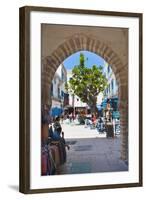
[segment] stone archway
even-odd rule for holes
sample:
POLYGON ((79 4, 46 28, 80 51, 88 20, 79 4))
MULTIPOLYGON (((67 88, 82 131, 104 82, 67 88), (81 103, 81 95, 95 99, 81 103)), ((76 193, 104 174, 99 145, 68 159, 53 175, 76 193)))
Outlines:
POLYGON ((115 75, 118 85, 119 90, 118 94, 119 98, 119 107, 120 115, 121 135, 122 139, 121 150, 121 158, 124 160, 128 160, 128 68, 127 59, 120 59, 120 55, 117 54, 108 43, 106 43, 100 39, 93 37, 90 35, 85 34, 81 33, 76 33, 68 38, 68 39, 59 45, 58 46, 50 55, 43 58, 42 63, 42 87, 41 85, 42 93, 42 105, 46 105, 50 104, 51 100, 51 97, 49 92, 51 84, 51 82, 56 71, 59 65, 68 57, 78 51, 85 50, 92 52, 99 55, 100 56, 105 59, 105 60, 111 67, 115 75))

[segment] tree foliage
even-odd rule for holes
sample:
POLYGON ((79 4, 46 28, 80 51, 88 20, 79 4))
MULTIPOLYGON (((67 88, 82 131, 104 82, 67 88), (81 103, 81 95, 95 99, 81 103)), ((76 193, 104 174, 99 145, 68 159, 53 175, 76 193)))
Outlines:
POLYGON ((85 64, 85 58, 84 54, 81 53, 80 56, 80 64, 72 69, 72 77, 69 81, 69 87, 75 95, 77 95, 81 100, 83 102, 87 103, 90 107, 93 112, 95 112, 96 107, 97 97, 101 91, 102 92, 103 92, 107 84, 107 80, 105 76, 103 75, 102 70, 102 66, 96 67, 98 66, 94 65, 90 68, 86 67, 85 64))

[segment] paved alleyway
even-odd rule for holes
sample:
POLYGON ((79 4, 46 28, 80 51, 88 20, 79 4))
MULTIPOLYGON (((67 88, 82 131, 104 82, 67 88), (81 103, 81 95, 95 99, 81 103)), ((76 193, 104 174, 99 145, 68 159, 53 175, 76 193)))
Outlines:
POLYGON ((105 134, 99 134, 96 129, 92 130, 90 128, 86 128, 82 125, 65 125, 63 124, 62 126, 65 133, 66 142, 70 145, 70 150, 68 151, 67 149, 67 162, 59 168, 58 174, 77 174, 84 173, 105 172, 124 171, 128 170, 128 166, 121 160, 120 159, 120 138, 119 136, 113 139, 111 138, 107 138, 106 139, 105 134))

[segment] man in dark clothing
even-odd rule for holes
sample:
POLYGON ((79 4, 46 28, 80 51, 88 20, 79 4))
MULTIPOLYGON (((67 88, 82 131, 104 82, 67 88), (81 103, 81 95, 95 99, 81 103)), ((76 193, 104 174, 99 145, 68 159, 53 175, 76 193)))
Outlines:
POLYGON ((52 140, 57 141, 59 141, 65 145, 68 149, 69 150, 70 149, 69 145, 66 144, 64 137, 64 132, 62 132, 62 128, 60 123, 60 119, 58 116, 55 120, 53 127, 54 127, 54 132, 51 125, 49 129, 49 134, 52 140))

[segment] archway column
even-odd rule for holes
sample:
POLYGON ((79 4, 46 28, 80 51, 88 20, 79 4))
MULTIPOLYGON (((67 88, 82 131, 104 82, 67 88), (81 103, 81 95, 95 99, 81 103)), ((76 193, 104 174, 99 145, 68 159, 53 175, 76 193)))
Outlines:
POLYGON ((44 105, 51 106, 52 101, 51 100, 51 83, 54 71, 54 67, 52 65, 52 68, 49 62, 48 64, 48 57, 47 59, 43 59, 42 61, 41 82, 41 104, 44 105), (53 73, 52 71, 53 69, 53 73))
POLYGON ((120 127, 121 139, 121 159, 127 161, 128 161, 128 111, 126 110, 126 106, 127 102, 121 100, 121 103, 124 104, 125 104, 125 108, 119 109, 121 110, 120 113, 120 123, 121 129, 120 127))
POLYGON ((119 103, 120 119, 120 126, 121 142, 121 159, 127 161, 128 163, 128 89, 127 84, 123 86, 120 86, 119 91, 119 103))
POLYGON ((47 59, 44 59, 42 64, 41 81, 41 122, 41 137, 42 145, 43 147, 46 143, 48 139, 48 113, 50 110, 52 102, 51 97, 51 85, 52 73, 50 73, 50 68, 47 62, 47 59))

